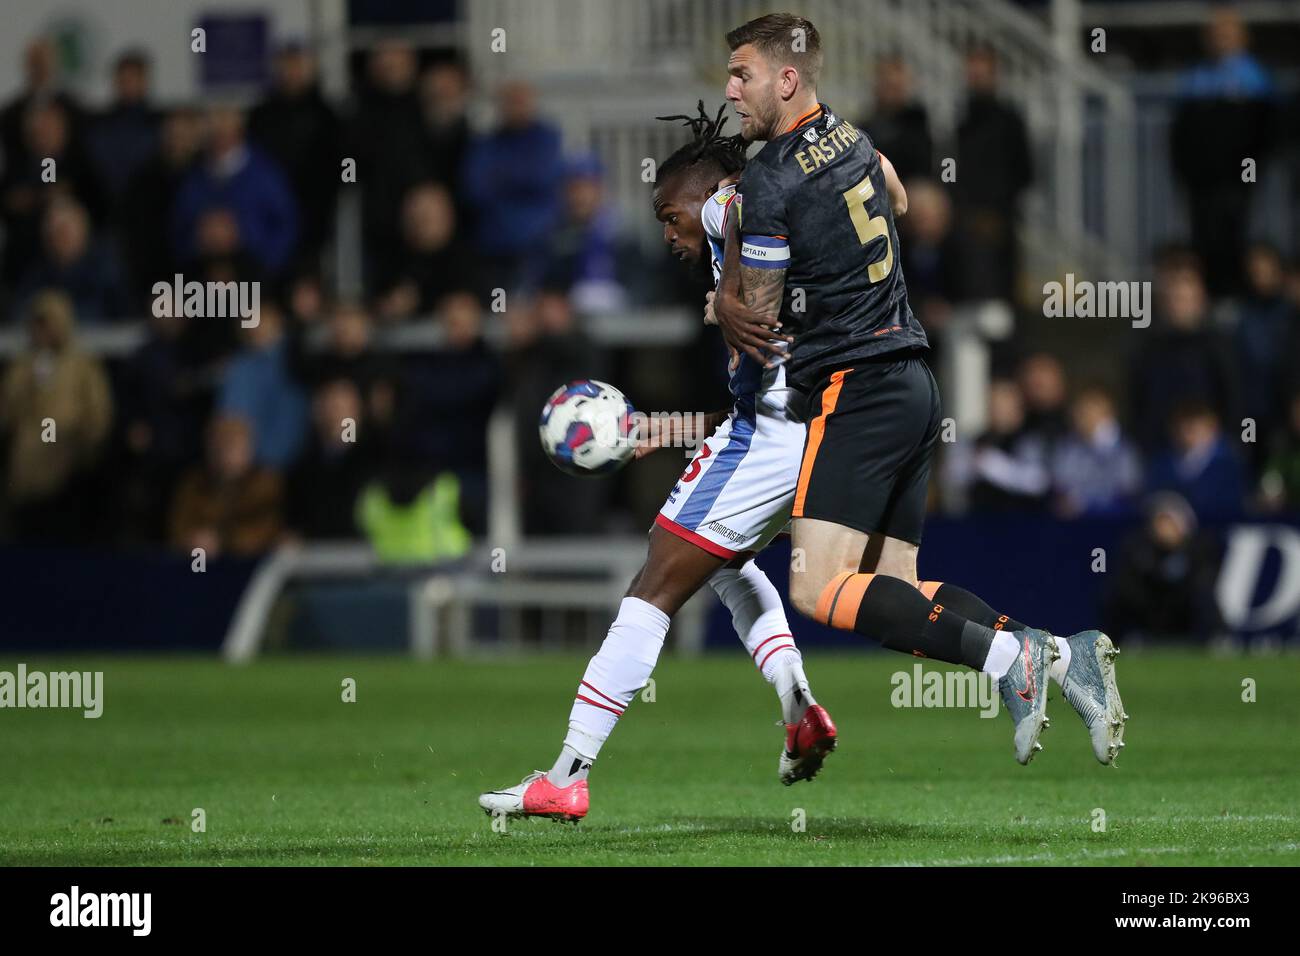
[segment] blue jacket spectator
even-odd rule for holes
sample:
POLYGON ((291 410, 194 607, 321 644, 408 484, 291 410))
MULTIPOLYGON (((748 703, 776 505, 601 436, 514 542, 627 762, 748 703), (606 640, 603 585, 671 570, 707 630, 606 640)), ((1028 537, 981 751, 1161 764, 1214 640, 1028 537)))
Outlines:
POLYGON ((1225 99, 1258 99, 1272 97, 1276 90, 1267 69, 1249 52, 1247 31, 1240 15, 1225 4, 1215 10, 1205 30, 1204 41, 1209 58, 1188 70, 1180 77, 1179 94, 1181 98, 1225 99))
POLYGON ((568 163, 564 185, 562 218, 550 236, 544 256, 530 280, 549 287, 567 289, 579 313, 598 313, 615 311, 623 306, 627 299, 626 280, 635 255, 620 234, 616 210, 604 197, 603 171, 596 156, 586 154, 568 163))
POLYGON ((503 123, 492 133, 475 139, 468 149, 462 182, 466 199, 477 217, 474 245, 480 254, 493 261, 511 285, 516 283, 526 256, 537 252, 545 242, 558 213, 563 171, 560 133, 536 117, 535 93, 524 83, 508 83, 502 89, 498 98, 503 123))
POLYGON ((1242 160, 1250 156, 1262 167, 1274 145, 1274 85, 1262 66, 1249 54, 1247 32, 1239 13, 1227 5, 1216 7, 1204 36, 1209 59, 1182 77, 1179 100, 1170 125, 1170 156, 1173 170, 1184 191, 1187 200, 1193 246, 1205 265, 1208 285, 1215 296, 1237 294, 1241 286, 1240 252, 1248 236, 1252 185, 1242 180, 1242 160))
POLYGON ((1072 431, 1060 441, 1053 455, 1053 482, 1058 498, 1058 510, 1066 517, 1126 514, 1131 511, 1141 487, 1142 476, 1139 457, 1135 448, 1122 434, 1111 396, 1099 389, 1084 389, 1075 399, 1071 407, 1072 431))
POLYGON ((1203 404, 1189 403, 1175 413, 1172 424, 1172 446, 1152 459, 1148 474, 1148 488, 1152 491, 1174 491, 1183 496, 1201 519, 1230 518, 1240 515, 1244 507, 1247 485, 1243 463, 1226 441, 1215 412, 1203 404))
POLYGON ((252 424, 255 463, 273 470, 284 471, 294 462, 302 446, 308 421, 308 405, 303 391, 293 377, 290 347, 279 311, 265 303, 261 306, 258 325, 247 330, 248 346, 227 365, 221 384, 217 402, 218 415, 245 419, 252 424))
POLYGON ((245 143, 243 116, 232 108, 218 108, 209 115, 209 141, 207 162, 189 174, 180 188, 173 213, 173 237, 180 262, 192 261, 199 253, 198 226, 204 214, 214 209, 225 209, 232 215, 238 228, 239 244, 266 273, 276 276, 287 265, 295 249, 298 233, 297 208, 290 187, 279 168, 262 151, 245 143))

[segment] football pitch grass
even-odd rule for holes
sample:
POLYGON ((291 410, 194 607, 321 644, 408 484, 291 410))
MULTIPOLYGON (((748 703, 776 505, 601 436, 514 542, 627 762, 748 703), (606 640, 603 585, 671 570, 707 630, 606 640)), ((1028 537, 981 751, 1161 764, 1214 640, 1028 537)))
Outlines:
POLYGON ((65 710, 0 710, 0 865, 959 865, 963 864, 1120 865, 1298 865, 1300 857, 1300 659, 1289 657, 1214 657, 1172 652, 1127 653, 1119 659, 1120 685, 1131 720, 1117 770, 1096 764, 1082 726, 1054 687, 1043 753, 1027 768, 1015 764, 1007 715, 982 720, 977 709, 899 709, 891 706, 891 673, 912 670, 913 660, 897 655, 807 656, 814 691, 837 719, 841 743, 818 780, 785 788, 775 778, 781 735, 774 695, 740 652, 691 661, 666 656, 655 675, 654 702, 634 701, 592 774, 592 811, 578 827, 525 819, 498 833, 475 803, 480 791, 511 784, 555 758, 585 656, 543 656, 505 661, 419 663, 403 658, 277 657, 237 669, 202 658, 22 659, 31 670, 103 670, 105 711, 98 720, 65 710), (1244 678, 1255 680, 1257 701, 1242 702, 1244 678), (344 679, 356 680, 356 702, 342 701, 344 679), (207 829, 194 833, 195 810, 201 809, 207 829))

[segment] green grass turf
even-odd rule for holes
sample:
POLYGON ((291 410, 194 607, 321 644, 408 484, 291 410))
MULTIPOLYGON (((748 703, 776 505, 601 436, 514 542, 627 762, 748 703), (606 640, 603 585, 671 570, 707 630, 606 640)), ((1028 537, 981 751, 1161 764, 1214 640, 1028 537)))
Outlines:
POLYGON ((12 865, 509 864, 1244 864, 1300 864, 1300 660, 1129 653, 1120 658, 1120 684, 1131 719, 1119 769, 1097 766, 1080 723, 1055 692, 1044 750, 1028 769, 1013 762, 1009 719, 980 719, 975 711, 894 709, 889 674, 914 662, 894 655, 808 658, 809 677, 840 725, 841 744, 818 781, 782 788, 774 773, 781 738, 774 695, 740 653, 693 661, 665 658, 656 674, 656 702, 635 702, 595 767, 592 812, 578 828, 531 819, 497 834, 475 804, 478 792, 511 783, 553 761, 584 660, 569 657, 421 664, 404 659, 274 658, 240 669, 192 658, 26 661, 30 669, 103 669, 106 709, 98 721, 68 711, 0 710, 0 863, 12 865), (1242 678, 1256 679, 1258 702, 1241 702, 1242 678), (344 677, 357 680, 357 703, 340 701, 344 677), (191 832, 191 810, 206 810, 207 832, 191 832), (1095 807, 1106 811, 1105 833, 1091 828, 1095 807), (791 830, 796 810, 806 813, 806 831, 791 830))

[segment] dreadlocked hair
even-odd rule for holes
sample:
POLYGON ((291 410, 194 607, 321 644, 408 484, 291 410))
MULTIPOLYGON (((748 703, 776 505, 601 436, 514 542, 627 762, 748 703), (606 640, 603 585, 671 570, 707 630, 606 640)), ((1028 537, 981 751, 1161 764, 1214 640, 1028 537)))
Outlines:
POLYGON ((740 135, 722 136, 722 130, 727 121, 723 115, 727 104, 722 105, 714 117, 709 116, 701 99, 697 105, 697 116, 681 115, 655 117, 663 121, 681 121, 692 130, 693 140, 679 148, 660 164, 657 178, 661 179, 702 163, 715 164, 725 176, 744 169, 746 161, 746 143, 740 135))

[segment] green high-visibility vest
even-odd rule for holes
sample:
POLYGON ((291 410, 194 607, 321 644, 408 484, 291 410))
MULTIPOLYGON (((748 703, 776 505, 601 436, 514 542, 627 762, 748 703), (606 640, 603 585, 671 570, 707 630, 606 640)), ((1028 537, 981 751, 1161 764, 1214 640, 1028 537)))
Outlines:
POLYGON ((440 475, 409 504, 394 504, 383 484, 373 483, 364 488, 357 505, 357 519, 381 561, 397 563, 421 563, 460 557, 469 551, 472 537, 459 518, 460 488, 456 475, 448 472, 440 475))

